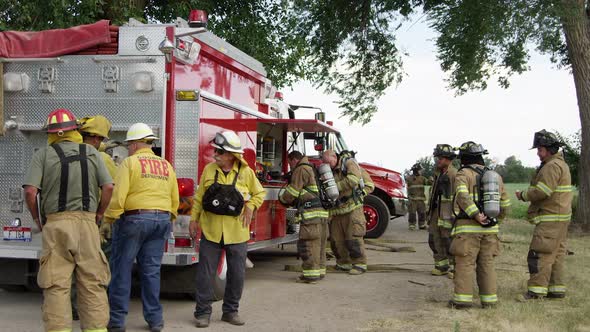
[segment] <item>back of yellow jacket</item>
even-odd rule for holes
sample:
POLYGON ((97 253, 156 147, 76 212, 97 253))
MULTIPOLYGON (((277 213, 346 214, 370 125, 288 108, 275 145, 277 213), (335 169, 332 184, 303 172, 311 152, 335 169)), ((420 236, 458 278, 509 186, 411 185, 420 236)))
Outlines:
POLYGON ((167 160, 155 155, 151 149, 146 148, 138 150, 135 154, 126 158, 119 167, 115 179, 115 186, 109 206, 104 215, 105 221, 110 222, 122 215, 125 211, 141 209, 155 209, 165 211, 169 211, 174 218, 176 216, 179 203, 179 194, 176 174, 172 166, 167 160))
MULTIPOLYGON (((499 229, 498 225, 491 227, 484 227, 474 219, 476 215, 482 212, 476 204, 479 200, 479 191, 477 187, 477 179, 478 173, 474 170, 467 167, 463 167, 458 172, 455 178, 455 183, 454 212, 457 216, 451 235, 453 236, 464 233, 478 233, 491 234, 498 233, 499 229)), ((501 213, 498 219, 501 220, 506 216, 507 209, 510 205, 510 201, 504 188, 504 183, 500 177, 499 189, 500 191, 500 201, 501 213)), ((476 168, 483 169, 483 166, 477 165, 469 165, 476 168)))
POLYGON ((565 222, 570 221, 572 210, 571 206, 573 195, 573 188, 571 184, 571 176, 570 171, 561 154, 554 155, 541 165, 527 190, 522 193, 523 200, 531 202, 528 211, 528 218, 529 222, 536 224, 543 222, 565 222))

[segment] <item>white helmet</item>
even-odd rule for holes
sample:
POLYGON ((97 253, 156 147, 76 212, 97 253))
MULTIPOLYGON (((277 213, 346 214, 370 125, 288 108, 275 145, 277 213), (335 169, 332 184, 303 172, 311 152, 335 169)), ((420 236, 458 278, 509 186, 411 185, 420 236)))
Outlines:
POLYGON ((240 153, 244 153, 241 144, 241 140, 235 132, 231 131, 223 131, 225 132, 216 133, 215 138, 210 142, 213 147, 222 149, 226 151, 240 153))
POLYGON ((147 140, 157 140, 158 138, 154 134, 151 128, 147 124, 143 123, 135 123, 129 127, 125 140, 126 142, 131 141, 146 139, 147 140))

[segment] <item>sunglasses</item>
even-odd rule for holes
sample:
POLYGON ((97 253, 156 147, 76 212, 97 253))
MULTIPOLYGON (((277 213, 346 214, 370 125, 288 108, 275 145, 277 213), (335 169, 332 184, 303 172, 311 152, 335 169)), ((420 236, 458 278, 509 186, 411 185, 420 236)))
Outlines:
POLYGON ((214 152, 219 155, 222 155, 226 153, 228 151, 219 148, 215 148, 214 152))

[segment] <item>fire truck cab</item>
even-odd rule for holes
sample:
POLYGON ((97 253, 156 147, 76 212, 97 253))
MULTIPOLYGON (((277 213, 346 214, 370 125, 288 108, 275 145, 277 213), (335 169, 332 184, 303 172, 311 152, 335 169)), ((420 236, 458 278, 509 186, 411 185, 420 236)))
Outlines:
MULTIPOLYGON (((323 149, 330 148, 339 151, 347 148, 337 129, 320 119, 297 119, 285 115, 272 99, 275 91, 262 64, 204 28, 205 15, 195 15, 201 19, 186 21, 180 18, 171 24, 144 24, 132 19, 126 25, 119 27, 109 26, 106 21, 70 29, 41 31, 36 34, 11 32, 10 38, 0 38, 0 50, 13 50, 15 54, 0 54, 0 224, 3 228, 3 239, 0 243, 0 286, 23 286, 34 288, 41 249, 41 238, 24 203, 22 183, 34 151, 46 145, 46 134, 42 129, 47 114, 57 108, 69 108, 78 118, 99 114, 105 116, 113 123, 111 139, 122 142, 131 123, 142 122, 148 124, 160 139, 153 148, 155 153, 166 158, 176 169, 181 199, 181 207, 174 227, 175 247, 164 254, 162 270, 162 292, 194 293, 195 265, 198 261, 198 238, 190 238, 188 231, 191 201, 201 173, 206 164, 213 161, 213 148, 209 143, 218 131, 233 130, 240 136, 244 149, 244 158, 257 173, 266 191, 265 203, 256 211, 250 230, 249 250, 253 250, 296 240, 296 227, 288 227, 295 210, 283 207, 278 201, 279 190, 286 184, 283 175, 288 172, 287 153, 293 150, 317 154, 323 149), (314 145, 321 137, 326 144, 317 150, 314 145)), ((360 163, 369 171, 378 189, 372 196, 367 197, 365 212, 369 221, 369 232, 379 226, 374 236, 381 236, 391 217, 405 214, 406 201, 405 183, 398 172, 360 163)), ((126 157, 126 150, 120 146, 108 150, 117 163, 126 157)), ((219 281, 224 279, 224 261, 222 257, 218 271, 219 281)))

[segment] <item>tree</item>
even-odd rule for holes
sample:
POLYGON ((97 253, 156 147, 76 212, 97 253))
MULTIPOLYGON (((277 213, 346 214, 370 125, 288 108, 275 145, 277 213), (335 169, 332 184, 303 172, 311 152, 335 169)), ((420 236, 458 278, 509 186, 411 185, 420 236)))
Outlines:
POLYGON ((569 136, 566 136, 560 133, 556 133, 557 135, 565 145, 563 148, 564 158, 570 169, 571 174, 572 178, 572 183, 577 186, 579 183, 579 175, 578 168, 580 164, 581 142, 581 129, 575 133, 569 136))
POLYGON ((504 183, 520 183, 529 182, 534 172, 534 168, 527 167, 523 166, 521 161, 514 156, 509 156, 505 161, 503 165, 496 165, 495 170, 502 176, 504 183))
MULTIPOLYGON (((421 165, 422 169, 421 174, 428 179, 429 178, 434 176, 434 171, 435 167, 433 159, 431 156, 427 156, 417 159, 416 163, 421 165)), ((407 176, 412 174, 411 170, 407 169, 406 169, 404 173, 406 177, 407 176)))

